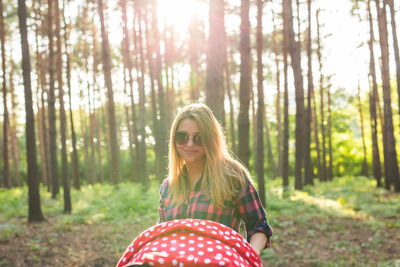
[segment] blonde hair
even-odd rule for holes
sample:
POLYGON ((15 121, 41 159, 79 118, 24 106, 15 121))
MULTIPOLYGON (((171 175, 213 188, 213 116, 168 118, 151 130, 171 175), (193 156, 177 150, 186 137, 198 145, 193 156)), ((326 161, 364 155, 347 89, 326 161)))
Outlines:
POLYGON ((229 152, 221 126, 209 108, 203 104, 190 104, 180 111, 173 122, 171 127, 169 143, 169 183, 170 185, 169 196, 172 202, 176 205, 181 205, 190 196, 190 188, 185 178, 184 161, 180 156, 176 148, 174 137, 181 121, 185 119, 190 119, 194 120, 199 128, 202 144, 205 154, 203 174, 202 182, 200 186, 202 191, 209 195, 213 204, 218 207, 223 207, 225 201, 233 200, 245 183, 244 175, 250 180, 250 176, 247 170, 239 161, 234 159, 229 152))

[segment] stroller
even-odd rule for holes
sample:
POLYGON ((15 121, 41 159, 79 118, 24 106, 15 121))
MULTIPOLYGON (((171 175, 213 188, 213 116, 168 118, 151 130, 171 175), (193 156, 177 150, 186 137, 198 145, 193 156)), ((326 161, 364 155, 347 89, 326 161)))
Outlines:
POLYGON ((259 257, 249 244, 242 236, 232 229, 220 223, 206 220, 192 219, 182 219, 162 223, 154 226, 141 233, 127 248, 116 265, 117 267, 130 266, 234 266, 243 267, 248 266, 261 267, 262 263, 259 257))

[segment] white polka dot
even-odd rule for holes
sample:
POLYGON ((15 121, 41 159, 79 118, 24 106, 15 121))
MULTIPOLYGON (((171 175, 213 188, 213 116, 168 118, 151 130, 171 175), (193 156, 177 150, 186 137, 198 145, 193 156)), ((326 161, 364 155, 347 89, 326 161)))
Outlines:
POLYGON ((163 237, 162 240, 165 241, 169 239, 167 237, 163 237))
POLYGON ((197 222, 195 222, 194 225, 197 226, 200 224, 197 222))
POLYGON ((211 226, 207 225, 206 228, 211 229, 211 226))
POLYGON ((212 233, 212 234, 216 235, 217 233, 217 232, 213 230, 212 233))
POLYGON ((206 258, 204 261, 205 264, 208 264, 212 261, 210 259, 206 258))
POLYGON ((186 246, 184 243, 182 243, 178 245, 180 246, 178 247, 182 247, 182 248, 186 246))
POLYGON ((166 251, 162 251, 161 254, 161 256, 166 257, 168 257, 168 253, 166 251))
POLYGON ((186 253, 184 251, 180 251, 179 253, 180 255, 184 255, 186 253))
POLYGON ((168 225, 169 227, 173 225, 173 223, 169 223, 168 225))
POLYGON ((212 227, 216 230, 219 229, 215 226, 212 227))
POLYGON ((222 257, 223 257, 221 253, 219 253, 214 257, 218 260, 222 259, 222 257))
POLYGON ((149 265, 154 266, 154 262, 150 261, 149 264, 149 265))
POLYGON ((173 233, 172 235, 173 237, 177 236, 177 233, 173 233))
POLYGON ((184 267, 184 264, 183 263, 179 263, 179 267, 184 267))
POLYGON ((181 236, 180 239, 181 240, 185 240, 187 238, 185 236, 181 236))
POLYGON ((152 244, 154 245, 158 245, 160 243, 157 241, 152 244))
POLYGON ((226 251, 226 253, 228 256, 232 256, 232 253, 230 251, 226 251))
POLYGON ((230 235, 230 232, 229 231, 225 231, 226 236, 227 235, 230 235))
POLYGON ((186 222, 183 220, 179 223, 184 224, 186 222))
POLYGON ((148 237, 150 235, 149 232, 147 232, 143 235, 146 237, 148 237))
POLYGON ((126 257, 124 257, 123 260, 123 262, 126 262, 126 257))
POLYGON ((201 225, 206 225, 206 223, 204 222, 200 222, 201 225))
POLYGON ((194 240, 190 240, 188 241, 190 244, 194 244, 196 242, 194 240))
POLYGON ((189 223, 187 223, 186 226, 190 227, 193 226, 189 223))
POLYGON ((207 248, 207 251, 212 252, 213 250, 213 248, 207 248))
POLYGON ((133 246, 130 250, 130 252, 133 252, 134 250, 133 246))
POLYGON ((220 261, 219 264, 219 266, 225 266, 225 262, 224 261, 220 261))
POLYGON ((224 245, 225 249, 230 250, 231 248, 230 247, 225 245, 225 247, 224 245))
POLYGON ((140 246, 143 242, 144 241, 140 241, 138 245, 140 246))
POLYGON ((216 248, 221 250, 222 248, 222 246, 218 245, 217 244, 216 248))
POLYGON ((193 233, 191 233, 188 235, 193 237, 195 234, 193 233))
POLYGON ((216 240, 216 243, 221 244, 221 241, 220 240, 216 240))
POLYGON ((197 229, 200 231, 204 231, 204 229, 202 228, 197 229))
POLYGON ((236 243, 237 248, 238 247, 242 247, 241 246, 239 243, 236 243))
POLYGON ((202 237, 198 237, 198 240, 204 240, 204 238, 202 237))
POLYGON ((192 247, 188 248, 189 251, 193 251, 196 250, 192 247))
POLYGON ((175 265, 179 264, 178 263, 178 261, 174 259, 173 261, 172 259, 172 264, 175 265))
POLYGON ((171 240, 171 243, 174 244, 178 241, 175 240, 171 240))
POLYGON ((158 261, 160 264, 164 264, 165 260, 163 258, 159 258, 158 261))
POLYGON ((191 261, 195 258, 194 257, 193 255, 189 255, 187 259, 190 261, 191 261))
POLYGON ((245 253, 247 257, 250 257, 250 254, 251 253, 247 252, 245 253))
POLYGON ((161 224, 161 227, 164 227, 168 224, 164 222, 164 223, 161 224))
POLYGON ((204 255, 204 252, 202 251, 198 251, 198 255, 200 255, 200 256, 204 255))
POLYGON ((207 244, 212 245, 213 243, 211 241, 207 241, 207 244))
POLYGON ((239 262, 235 260, 234 263, 237 265, 239 265, 239 262))
POLYGON ((171 247, 170 250, 172 251, 176 251, 176 248, 175 247, 171 247))
POLYGON ((157 249, 158 248, 155 247, 151 248, 151 251, 156 251, 157 249))
POLYGON ((166 246, 167 248, 167 244, 163 243, 165 244, 161 244, 161 247, 165 248, 166 246))
POLYGON ((203 246, 204 248, 204 244, 200 243, 199 242, 198 247, 202 248, 203 246))

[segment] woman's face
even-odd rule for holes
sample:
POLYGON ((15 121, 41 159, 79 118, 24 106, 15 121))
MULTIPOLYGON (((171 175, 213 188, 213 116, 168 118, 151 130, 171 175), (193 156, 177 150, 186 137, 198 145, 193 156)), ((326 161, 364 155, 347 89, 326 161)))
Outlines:
POLYGON ((177 150, 179 154, 184 160, 186 164, 194 164, 202 162, 204 158, 204 149, 201 144, 201 140, 199 128, 197 124, 194 120, 188 118, 184 119, 180 122, 175 134, 175 143, 177 150), (179 137, 179 141, 177 137, 179 137))

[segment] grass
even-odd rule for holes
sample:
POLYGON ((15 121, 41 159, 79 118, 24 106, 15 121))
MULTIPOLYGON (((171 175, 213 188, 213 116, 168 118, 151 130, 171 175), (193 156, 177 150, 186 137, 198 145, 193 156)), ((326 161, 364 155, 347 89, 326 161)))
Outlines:
MULTIPOLYGON (((274 227, 272 248, 264 251, 262 257, 267 266, 289 265, 298 261, 299 265, 316 266, 356 266, 363 265, 386 266, 399 266, 400 262, 399 248, 395 245, 400 239, 400 195, 376 187, 375 181, 364 177, 338 177, 333 181, 323 183, 316 181, 314 186, 306 186, 301 192, 290 189, 282 190, 280 179, 266 182, 267 210, 269 223, 274 227)), ((159 183, 153 183, 147 191, 140 185, 129 183, 122 183, 117 186, 100 184, 83 186, 80 191, 72 190, 73 210, 71 215, 62 214, 63 202, 61 194, 55 199, 42 186, 41 191, 42 210, 45 216, 55 218, 58 232, 68 231, 81 225, 97 225, 103 227, 106 236, 109 236, 111 249, 117 258, 136 234, 156 223, 158 216, 159 183), (126 235, 126 229, 131 233, 126 235)), ((8 190, 0 189, 0 243, 21 236, 21 231, 14 222, 27 219, 27 187, 8 190)), ((29 241, 29 250, 38 251, 46 247, 40 237, 29 241)), ((57 233, 52 233, 46 237, 47 245, 55 244, 59 238, 57 233)))

